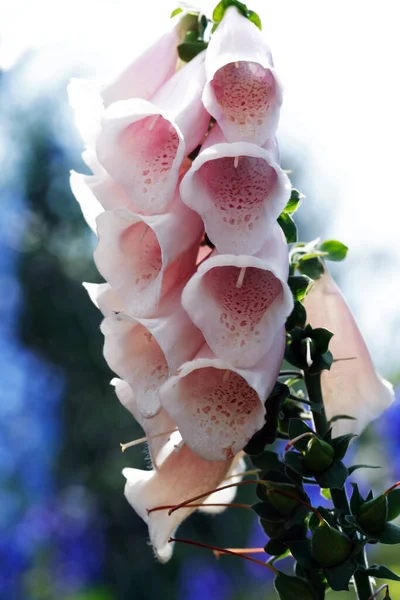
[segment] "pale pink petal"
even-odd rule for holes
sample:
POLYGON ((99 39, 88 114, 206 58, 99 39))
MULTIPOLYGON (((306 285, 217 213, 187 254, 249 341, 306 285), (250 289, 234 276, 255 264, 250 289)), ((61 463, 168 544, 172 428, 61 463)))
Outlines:
POLYGON ((173 535, 178 527, 196 508, 190 507, 185 507, 176 511, 168 516, 168 510, 155 511, 148 514, 147 510, 159 506, 173 506, 189 498, 206 492, 219 486, 228 473, 232 461, 210 462, 195 455, 185 444, 176 452, 171 452, 158 470, 148 471, 127 468, 123 470, 123 474, 126 478, 125 495, 128 501, 141 518, 146 522, 149 528, 150 540, 156 555, 161 562, 166 562, 172 557, 173 545, 168 543, 169 537, 173 535))
POLYGON ((353 359, 334 362, 330 370, 322 372, 322 390, 327 419, 338 415, 349 415, 357 420, 338 420, 333 425, 333 432, 335 436, 351 433, 360 434, 370 421, 378 417, 395 400, 392 385, 380 377, 375 370, 367 347, 354 318, 341 292, 327 271, 320 279, 315 281, 311 290, 307 295, 304 302, 308 320, 314 328, 325 327, 334 333, 329 347, 335 359, 353 359))
POLYGON ((101 118, 104 111, 104 107, 99 84, 93 81, 82 79, 72 78, 68 86, 68 94, 70 104, 74 112, 75 122, 78 130, 85 144, 93 146, 94 143, 100 131, 101 123, 101 118))
MULTIPOLYGON (((227 489, 216 492, 207 497, 203 504, 203 506, 198 508, 198 511, 209 514, 220 514, 225 510, 225 506, 209 506, 213 504, 229 504, 233 502, 237 492, 237 488, 232 487, 227 489)), ((221 486, 240 482, 243 478, 242 474, 246 469, 246 463, 239 453, 234 459, 231 467, 227 474, 226 479, 221 484, 221 486)))
POLYGON ((244 142, 235 143, 216 143, 200 153, 183 179, 180 188, 182 200, 202 217, 209 238, 221 253, 252 254, 259 252, 290 197, 291 185, 287 176, 273 159, 270 153, 257 145, 244 142))
POLYGON ((273 66, 270 52, 259 29, 233 7, 227 10, 209 44, 206 59, 207 82, 203 94, 203 102, 209 113, 216 119, 228 141, 248 141, 262 146, 268 138, 274 137, 278 124, 280 107, 282 103, 282 91, 273 66))
POLYGON ((160 297, 165 295, 182 279, 193 272, 202 231, 202 223, 199 217, 177 198, 169 212, 161 215, 142 216, 123 209, 114 211, 107 211, 99 215, 97 222, 99 242, 94 254, 95 262, 99 271, 125 303, 128 311, 138 316, 151 316, 157 307, 160 297))
POLYGON ((265 424, 265 408, 264 403, 275 383, 282 363, 285 343, 285 333, 283 327, 276 335, 268 352, 258 364, 251 369, 242 369, 234 368, 228 363, 218 358, 205 346, 195 359, 186 363, 161 387, 159 395, 162 406, 176 423, 184 441, 198 455, 207 460, 213 461, 231 459, 242 449, 253 435, 265 424))
POLYGON ((256 364, 269 349, 275 334, 285 322, 293 307, 292 295, 287 284, 288 258, 286 243, 282 240, 280 227, 276 227, 273 237, 258 256, 238 256, 215 253, 198 267, 197 273, 191 277, 182 294, 182 303, 192 320, 202 332, 208 344, 217 356, 235 366, 250 367, 256 364))
POLYGON ((174 73, 177 65, 178 57, 177 47, 179 44, 179 24, 175 24, 170 30, 165 33, 157 40, 116 78, 114 82, 103 89, 102 94, 105 106, 107 106, 119 100, 124 100, 135 97, 147 100, 151 98, 156 92, 174 73))
POLYGON ((146 435, 149 439, 148 444, 150 455, 154 468, 159 468, 164 461, 182 440, 178 430, 163 436, 158 435, 165 432, 171 432, 176 429, 176 425, 170 418, 166 411, 162 409, 153 418, 144 418, 140 411, 136 397, 130 385, 125 381, 115 378, 110 383, 114 385, 116 394, 121 403, 134 417, 143 429, 146 435))
POLYGON ((160 408, 158 393, 159 388, 166 380, 170 372, 176 370, 182 363, 192 359, 205 341, 200 332, 192 323, 180 303, 180 289, 177 292, 164 299, 160 306, 157 317, 146 319, 134 318, 124 313, 113 314, 105 318, 101 327, 105 337, 104 356, 110 367, 122 378, 129 383, 134 393, 135 400, 143 416, 147 418, 156 414, 160 408))
POLYGON ((204 56, 199 55, 170 79, 150 102, 138 99, 122 101, 111 105, 105 111, 100 135, 96 145, 99 161, 115 181, 123 187, 136 211, 146 214, 156 214, 165 211, 172 202, 182 163, 184 159, 203 139, 208 127, 209 117, 201 103, 201 87, 204 80, 204 56))
POLYGON ((92 302, 102 312, 105 317, 117 312, 125 311, 125 307, 122 301, 108 283, 99 284, 83 282, 83 284, 92 302))

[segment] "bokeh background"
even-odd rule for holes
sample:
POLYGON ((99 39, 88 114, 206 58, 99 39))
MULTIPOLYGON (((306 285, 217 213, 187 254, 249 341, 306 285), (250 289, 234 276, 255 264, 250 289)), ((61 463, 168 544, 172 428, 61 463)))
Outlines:
MULTIPOLYGON (((141 448, 121 454, 119 444, 141 435, 128 412, 119 405, 109 384, 111 374, 102 357, 99 313, 91 304, 80 282, 100 280, 91 257, 95 242, 69 189, 69 169, 87 172, 80 157, 81 147, 67 100, 66 87, 70 77, 86 77, 106 81, 126 65, 162 31, 176 2, 149 0, 2 0, 0 7, 0 598, 7 600, 201 600, 256 600, 274 597, 267 570, 226 556, 217 561, 205 550, 179 546, 168 566, 157 565, 147 544, 147 529, 124 500, 122 467, 146 465, 141 448)), ((307 197, 297 217, 302 238, 338 238, 350 247, 348 259, 334 270, 357 317, 378 369, 396 385, 400 380, 400 310, 399 187, 400 89, 398 71, 399 46, 397 4, 388 0, 338 2, 256 0, 248 5, 259 13, 285 87, 285 101, 279 133, 284 168, 292 170, 292 181, 307 197)), ((361 461, 385 465, 379 470, 361 472, 360 487, 382 489, 400 478, 400 404, 395 404, 361 439, 356 452, 361 461)), ((216 518, 193 516, 181 527, 182 536, 224 546, 264 545, 265 540, 251 512, 232 510, 216 518)), ((374 558, 400 568, 399 550, 388 547, 374 558)), ((251 502, 251 491, 245 489, 239 496, 251 502)), ((394 583, 393 598, 400 591, 394 583)))

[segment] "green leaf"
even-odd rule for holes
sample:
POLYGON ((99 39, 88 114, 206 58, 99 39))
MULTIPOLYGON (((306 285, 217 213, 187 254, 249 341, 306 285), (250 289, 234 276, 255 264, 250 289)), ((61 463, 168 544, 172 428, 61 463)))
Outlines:
POLYGON ((267 522, 278 522, 282 523, 286 518, 280 514, 272 505, 266 502, 260 502, 255 504, 251 507, 257 515, 267 522))
POLYGON ((278 218, 277 220, 284 233, 288 244, 295 243, 297 240, 297 228, 295 222, 289 214, 283 212, 278 218))
POLYGON ((279 596, 280 600, 302 600, 314 600, 315 596, 312 589, 305 580, 295 576, 288 575, 280 571, 274 582, 274 586, 279 596))
POLYGON ((310 334, 311 339, 313 339, 316 344, 317 350, 322 354, 326 353, 329 347, 329 343, 334 334, 329 330, 325 328, 313 328, 310 334))
POLYGON ((314 558, 313 558, 311 550, 311 544, 309 539, 303 540, 288 542, 287 545, 293 557, 303 568, 308 569, 317 569, 320 567, 314 558))
POLYGON ((317 355, 308 371, 309 375, 314 375, 324 370, 329 370, 333 362, 333 357, 332 352, 328 351, 323 354, 317 355))
POLYGON ((224 15, 225 11, 227 7, 227 3, 223 0, 218 3, 213 12, 212 19, 214 23, 219 23, 222 19, 224 15))
POLYGON ((349 475, 350 475, 357 470, 361 468, 366 468, 377 469, 381 468, 380 466, 376 466, 364 464, 356 464, 358 465, 353 465, 349 467, 348 468, 349 475))
POLYGON ((358 484, 355 483, 351 483, 353 490, 350 501, 350 505, 351 511, 353 515, 357 515, 359 512, 361 506, 364 502, 364 500, 360 494, 358 484))
POLYGON ((400 515, 400 489, 394 489, 389 493, 387 497, 388 503, 388 509, 387 520, 390 521, 396 518, 400 515))
POLYGON ((304 464, 304 457, 298 452, 289 451, 285 453, 284 461, 286 465, 290 467, 294 471, 302 476, 309 476, 310 472, 306 468, 304 464))
POLYGON ((300 301, 296 300, 294 304, 294 307, 286 322, 286 330, 291 331, 295 327, 299 327, 303 328, 305 325, 307 317, 306 315, 306 311, 303 305, 300 301))
POLYGON ((340 420, 357 420, 357 418, 348 415, 342 414, 338 415, 337 415, 331 418, 328 423, 331 425, 332 424, 340 420))
POLYGON ((262 30, 262 25, 261 20, 258 14, 251 10, 248 10, 247 15, 248 20, 252 22, 254 24, 261 30, 262 30))
POLYGON ((297 265, 298 270, 303 274, 309 277, 314 280, 318 280, 325 272, 324 266, 319 257, 312 257, 310 258, 300 258, 297 265))
POLYGON ((349 248, 342 243, 336 240, 328 240, 319 245, 319 250, 320 250, 326 253, 325 259, 332 261, 340 261, 344 260, 346 256, 349 248))
POLYGON ((380 579, 387 579, 396 581, 400 581, 400 577, 390 569, 387 566, 375 564, 370 566, 366 572, 371 576, 380 579))
POLYGON ((185 62, 190 62, 194 58, 201 52, 207 48, 208 44, 200 40, 196 41, 190 41, 184 42, 178 46, 178 54, 181 60, 185 62))
POLYGON ((396 544, 400 543, 400 527, 387 522, 382 531, 376 536, 379 541, 384 544, 396 544))
POLYGON ((316 478, 320 486, 324 488, 342 489, 346 480, 348 476, 348 471, 346 466, 340 461, 335 461, 331 467, 324 472, 316 476, 316 478))
POLYGON ((295 301, 302 301, 310 290, 312 285, 311 279, 304 275, 298 276, 289 276, 288 280, 288 284, 292 292, 295 301))
POLYGON ((352 439, 356 438, 358 436, 354 434, 346 434, 333 439, 331 443, 334 448, 335 452, 335 460, 342 460, 346 453, 350 443, 352 439))
POLYGON ((324 570, 325 575, 330 586, 332 590, 337 591, 349 591, 349 584, 350 580, 354 573, 358 565, 352 560, 347 560, 334 567, 326 568, 324 570))
POLYGON ((170 18, 172 18, 179 14, 183 12, 183 9, 181 8, 177 8, 173 10, 170 16, 170 18))
POLYGON ((277 454, 273 452, 266 450, 259 455, 251 456, 251 461, 255 467, 261 469, 263 472, 273 470, 281 470, 282 465, 277 454))
POLYGON ((290 198, 283 211, 284 213, 288 214, 292 214, 297 211, 301 202, 304 197, 297 189, 293 188, 291 192, 291 194, 290 198))

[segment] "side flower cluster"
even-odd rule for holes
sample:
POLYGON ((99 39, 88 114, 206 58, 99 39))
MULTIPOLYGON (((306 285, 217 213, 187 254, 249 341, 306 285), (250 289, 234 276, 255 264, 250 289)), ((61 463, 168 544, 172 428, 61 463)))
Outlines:
POLYGON ((167 540, 182 520, 196 508, 217 513, 233 499, 234 488, 212 493, 200 505, 188 505, 169 516, 167 510, 186 498, 218 487, 224 480, 239 481, 244 466, 240 451, 267 420, 265 402, 276 381, 283 358, 285 342, 285 322, 294 305, 287 281, 289 264, 286 241, 276 220, 290 197, 291 184, 279 165, 279 152, 275 138, 282 95, 271 57, 258 28, 231 6, 211 38, 208 49, 177 70, 177 48, 184 28, 182 19, 130 67, 113 84, 102 89, 82 81, 72 81, 69 93, 86 146, 84 158, 94 175, 71 174, 71 187, 89 224, 99 236, 93 259, 106 284, 86 284, 90 296, 105 316, 101 327, 105 338, 104 353, 107 362, 120 379, 114 380, 117 396, 143 428, 148 438, 152 470, 125 469, 126 497, 138 514, 148 523, 151 541, 158 558, 168 561, 173 549, 167 540), (205 233, 214 249, 203 246, 205 233))

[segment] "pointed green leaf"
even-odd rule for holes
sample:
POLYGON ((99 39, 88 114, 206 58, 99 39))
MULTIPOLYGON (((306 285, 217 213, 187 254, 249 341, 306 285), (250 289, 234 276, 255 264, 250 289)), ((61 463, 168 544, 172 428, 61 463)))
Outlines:
POLYGON ((251 456, 251 461, 255 467, 261 469, 263 472, 273 470, 278 470, 282 468, 282 463, 281 463, 277 454, 273 452, 265 450, 264 452, 256 456, 251 456))
POLYGON ((277 220, 284 233, 288 244, 295 243, 297 240, 297 228, 295 222, 289 214, 283 212, 278 218, 277 220))
POLYGON ((177 15, 183 12, 183 9, 181 8, 177 8, 173 10, 170 16, 170 18, 172 18, 177 15))
POLYGON ((332 590, 337 591, 349 591, 349 584, 350 580, 354 573, 356 569, 357 565, 353 560, 348 560, 348 561, 341 563, 335 567, 325 568, 324 572, 328 582, 332 590))
POLYGON ((340 261, 344 260, 346 256, 349 248, 342 243, 336 240, 328 240, 319 245, 320 250, 326 253, 326 260, 335 261, 340 261))
POLYGON ((305 540, 293 541, 288 541, 287 545, 293 557, 303 568, 308 569, 317 569, 320 567, 314 558, 313 558, 311 550, 311 544, 309 539, 305 540))
POLYGON ((359 491, 359 488, 357 483, 351 483, 353 490, 350 501, 350 506, 352 514, 353 515, 357 515, 359 512, 361 506, 364 502, 364 500, 361 495, 359 491))
POLYGON ((331 467, 324 472, 316 476, 316 478, 320 486, 324 488, 342 489, 346 480, 348 476, 348 471, 346 466, 340 461, 335 461, 331 467))
POLYGON ((400 489, 394 489, 389 493, 387 497, 388 503, 388 511, 387 520, 390 521, 396 518, 400 515, 400 489))
POLYGON ((338 438, 333 438, 331 443, 334 448, 335 452, 335 458, 338 460, 342 460, 346 453, 351 441, 357 436, 354 434, 347 434, 337 437, 338 438))
POLYGON ((396 581, 400 581, 400 577, 390 569, 387 566, 383 565, 374 564, 369 567, 367 571, 368 575, 379 579, 387 579, 396 581))
POLYGON ((357 470, 361 468, 365 468, 376 469, 382 468, 380 466, 376 466, 364 464, 356 464, 358 465, 353 465, 349 467, 348 466, 349 475, 350 475, 357 470))
POLYGON ((382 543, 391 545, 400 543, 400 527, 387 522, 382 531, 378 534, 376 534, 377 539, 382 543))
POLYGON ((306 477, 311 475, 309 471, 306 468, 304 464, 304 457, 298 452, 289 451, 285 453, 284 462, 294 471, 302 476, 306 476, 306 477))
POLYGON ((262 25, 261 20, 258 14, 251 10, 248 10, 247 14, 247 18, 261 30, 262 30, 262 25))

